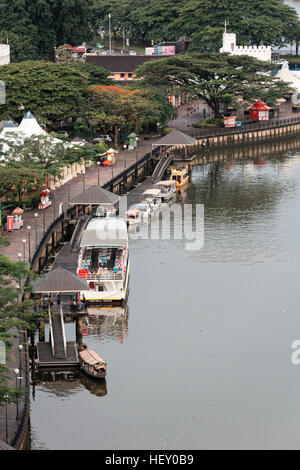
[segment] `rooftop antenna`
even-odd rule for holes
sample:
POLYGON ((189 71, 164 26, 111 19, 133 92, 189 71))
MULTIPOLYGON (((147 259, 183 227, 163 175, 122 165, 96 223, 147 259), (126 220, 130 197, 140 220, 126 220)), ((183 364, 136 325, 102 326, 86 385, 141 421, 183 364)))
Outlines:
POLYGON ((227 31, 227 27, 229 24, 229 20, 226 20, 225 18, 225 27, 224 32, 226 35, 227 31))

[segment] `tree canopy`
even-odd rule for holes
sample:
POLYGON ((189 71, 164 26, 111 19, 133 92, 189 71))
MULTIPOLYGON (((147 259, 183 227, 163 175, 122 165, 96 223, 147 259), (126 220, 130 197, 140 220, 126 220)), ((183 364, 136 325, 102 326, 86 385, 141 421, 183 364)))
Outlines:
POLYGON ((0 0, 0 41, 7 37, 11 45, 12 61, 20 61, 48 56, 53 52, 53 47, 65 44, 77 45, 92 38, 92 32, 89 23, 90 22, 93 3, 88 0, 37 0, 34 2, 27 0, 0 0))
POLYGON ((112 82, 107 78, 108 72, 102 68, 89 64, 74 62, 70 64, 59 64, 37 61, 26 61, 19 63, 12 63, 0 68, 0 80, 4 81, 6 86, 6 105, 0 105, 0 115, 7 116, 14 120, 18 121, 24 116, 24 110, 31 110, 40 121, 49 124, 56 122, 73 119, 79 116, 87 98, 88 94, 88 89, 91 85, 98 84, 108 84, 112 82))
POLYGON ((232 56, 227 54, 213 53, 195 53, 191 54, 178 55, 145 63, 137 69, 137 75, 144 78, 146 84, 162 88, 173 94, 188 93, 191 97, 196 96, 204 100, 214 112, 217 118, 221 116, 221 106, 234 103, 239 96, 249 100, 257 98, 263 99, 271 104, 289 90, 288 86, 275 78, 271 73, 276 66, 272 64, 256 60, 247 56, 232 56))
POLYGON ((298 16, 295 10, 280 0, 187 0, 183 2, 176 0, 141 0, 137 3, 132 0, 95 0, 92 23, 106 25, 108 12, 112 14, 112 24, 113 28, 125 29, 133 40, 141 42, 159 42, 165 40, 170 41, 177 40, 184 37, 191 41, 191 50, 202 52, 211 51, 217 52, 221 45, 225 19, 229 21, 230 30, 237 33, 237 39, 240 45, 258 45, 263 44, 281 46, 284 42, 291 43, 295 41, 300 29, 298 16))
POLYGON ((89 91, 90 95, 85 113, 77 119, 75 124, 77 128, 87 131, 92 135, 96 134, 97 130, 103 129, 103 131, 114 130, 115 144, 118 145, 118 134, 120 129, 127 129, 129 132, 133 130, 138 133, 144 128, 150 127, 158 122, 163 122, 172 115, 173 108, 168 102, 166 96, 163 96, 161 93, 143 89, 128 89, 117 86, 100 86, 91 87, 89 91))
POLYGON ((17 205, 26 205, 27 199, 30 206, 33 197, 38 196, 38 192, 46 183, 46 178, 49 176, 60 180, 62 170, 65 166, 85 160, 91 160, 94 156, 96 151, 93 146, 89 147, 69 146, 66 143, 53 141, 50 136, 41 136, 27 139, 23 142, 17 140, 9 143, 9 150, 1 151, 2 144, 6 142, 0 140, 0 156, 2 161, 0 175, 0 197, 4 197, 7 202, 17 205))
MULTIPOLYGON (((40 321, 45 319, 45 314, 37 309, 37 302, 29 300, 25 300, 21 302, 22 293, 27 289, 22 286, 22 280, 32 278, 32 274, 24 262, 13 262, 8 258, 0 253, 0 341, 4 342, 6 349, 6 358, 9 357, 13 337, 17 332, 17 328, 28 329, 33 335, 38 326, 40 321)), ((6 365, 0 363, 0 407, 4 402, 6 396, 8 401, 14 401, 19 393, 17 390, 9 386, 9 371, 6 365)), ((7 245, 6 240, 0 236, 0 245, 7 245)))

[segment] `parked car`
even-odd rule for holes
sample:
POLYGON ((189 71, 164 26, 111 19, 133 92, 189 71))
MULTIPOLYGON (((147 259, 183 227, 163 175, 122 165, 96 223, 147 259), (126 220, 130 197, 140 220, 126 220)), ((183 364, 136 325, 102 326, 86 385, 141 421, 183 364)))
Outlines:
POLYGON ((110 136, 108 135, 100 135, 99 137, 94 139, 93 141, 94 143, 98 143, 102 141, 109 143, 113 141, 112 140, 110 136))
POLYGON ((137 55, 136 51, 131 50, 129 53, 129 55, 137 55))
POLYGON ((69 137, 68 133, 66 131, 62 130, 60 130, 56 131, 57 136, 58 135, 61 135, 67 137, 69 137))

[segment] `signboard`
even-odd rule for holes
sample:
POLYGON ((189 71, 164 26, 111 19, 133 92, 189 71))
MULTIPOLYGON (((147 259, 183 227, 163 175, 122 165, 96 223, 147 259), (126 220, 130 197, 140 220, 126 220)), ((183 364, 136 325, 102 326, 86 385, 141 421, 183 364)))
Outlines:
POLYGON ((7 216, 7 231, 13 231, 13 216, 7 216))
POLYGON ((224 117, 224 123, 225 127, 235 127, 236 125, 236 116, 230 116, 228 117, 224 117))

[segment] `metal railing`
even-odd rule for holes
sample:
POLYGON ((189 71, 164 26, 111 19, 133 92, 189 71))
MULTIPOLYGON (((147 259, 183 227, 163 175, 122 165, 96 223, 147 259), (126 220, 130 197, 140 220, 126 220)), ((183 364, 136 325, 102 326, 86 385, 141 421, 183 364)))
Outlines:
MULTIPOLYGON (((110 190, 123 181, 127 178, 134 174, 145 165, 145 162, 150 162, 151 158, 156 158, 159 154, 159 149, 154 149, 151 153, 147 152, 143 157, 120 173, 112 179, 103 185, 103 188, 110 190)), ((65 220, 65 218, 75 215, 76 211, 76 206, 74 205, 65 211, 55 219, 47 229, 43 235, 35 251, 31 261, 31 268, 33 268, 41 256, 43 250, 45 246, 52 234, 57 225, 65 220)))
POLYGON ((96 280, 94 281, 101 280, 122 280, 123 278, 122 273, 107 272, 109 273, 104 273, 96 274, 88 273, 87 276, 87 280, 91 281, 92 280, 96 280))
POLYGON ((63 313, 62 303, 60 303, 59 306, 60 319, 62 332, 63 339, 64 353, 65 357, 67 357, 67 349, 66 338, 65 329, 63 313))
POLYGON ((263 130, 273 128, 277 128, 300 123, 300 115, 292 118, 275 119, 271 119, 267 121, 259 121, 252 123, 245 123, 240 127, 226 128, 224 127, 204 129, 191 129, 185 132, 195 138, 205 138, 223 136, 238 134, 244 134, 253 131, 263 130))
POLYGON ((50 304, 48 308, 49 322, 49 326, 50 332, 51 344, 52 354, 54 357, 55 351, 54 346, 54 342, 53 327, 52 322, 51 309, 50 304))

